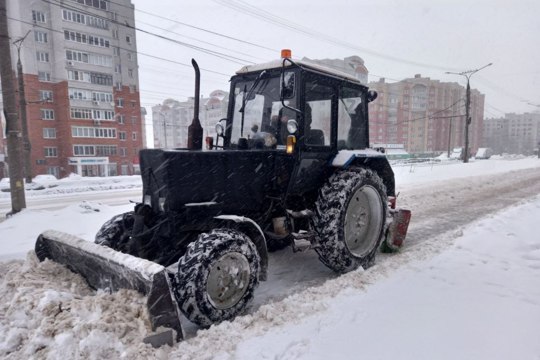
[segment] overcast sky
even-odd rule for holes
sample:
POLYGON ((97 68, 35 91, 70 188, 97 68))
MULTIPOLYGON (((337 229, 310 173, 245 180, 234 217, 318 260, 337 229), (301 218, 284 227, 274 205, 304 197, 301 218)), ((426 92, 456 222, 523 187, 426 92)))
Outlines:
MULTIPOLYGON (((189 65, 192 57, 196 59, 203 70, 201 76, 203 96, 215 89, 229 90, 228 78, 244 64, 270 61, 279 57, 279 49, 290 48, 295 58, 342 58, 356 54, 363 58, 370 74, 369 81, 377 81, 381 76, 392 82, 419 74, 443 81, 456 81, 464 86, 466 80, 462 76, 446 75, 445 71, 460 71, 479 68, 491 62, 492 66, 480 71, 471 78, 471 86, 486 94, 485 117, 500 117, 506 112, 531 112, 540 109, 540 1, 504 1, 378 0, 374 1, 352 0, 319 1, 315 0, 274 0, 270 1, 214 0, 180 1, 176 0, 132 0, 136 8, 136 21, 139 28, 183 42, 237 58, 225 59, 137 31, 138 51, 189 65), (212 32, 238 39, 242 42, 218 36, 212 32), (188 24, 205 30, 198 30, 180 23, 188 24)), ((193 94, 194 75, 191 67, 139 55, 141 99, 143 105, 149 107, 170 96, 182 100, 193 94)))

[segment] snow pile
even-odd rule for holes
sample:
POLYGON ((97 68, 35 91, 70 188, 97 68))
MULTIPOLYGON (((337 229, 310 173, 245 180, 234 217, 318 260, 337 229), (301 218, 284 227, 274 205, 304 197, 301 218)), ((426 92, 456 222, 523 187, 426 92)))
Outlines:
POLYGON ((149 325, 144 298, 135 292, 123 290, 113 294, 92 291, 80 276, 74 274, 64 267, 49 261, 40 263, 34 254, 30 253, 25 261, 13 261, 0 264, 0 357, 14 359, 44 358, 57 359, 79 358, 90 359, 147 357, 155 351, 148 345, 143 345, 142 340, 148 333, 149 325))
MULTIPOLYGON (((102 177, 82 177, 76 174, 72 174, 64 179, 57 179, 51 175, 37 175, 30 184, 25 184, 26 196, 28 197, 78 193, 93 191, 100 191, 117 190, 142 188, 142 181, 140 175, 128 176, 102 177)), ((9 199, 9 184, 10 186, 9 178, 4 178, 0 180, 0 199, 9 199)))

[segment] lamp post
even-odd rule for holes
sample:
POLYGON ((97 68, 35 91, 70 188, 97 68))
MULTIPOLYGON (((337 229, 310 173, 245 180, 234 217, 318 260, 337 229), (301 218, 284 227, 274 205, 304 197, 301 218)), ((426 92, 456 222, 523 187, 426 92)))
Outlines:
POLYGON ((459 73, 453 72, 446 72, 446 74, 450 74, 459 75, 466 77, 467 81, 466 96, 466 106, 465 127, 465 145, 463 162, 468 164, 469 156, 469 126, 471 122, 470 113, 470 79, 472 75, 485 68, 492 65, 494 63, 490 63, 478 69, 464 71, 459 73))

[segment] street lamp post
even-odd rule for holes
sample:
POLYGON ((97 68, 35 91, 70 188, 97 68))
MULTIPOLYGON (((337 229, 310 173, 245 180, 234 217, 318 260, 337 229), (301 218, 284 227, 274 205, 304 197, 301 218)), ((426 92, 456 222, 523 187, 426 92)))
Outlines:
POLYGON ((469 70, 458 73, 454 72, 446 72, 446 74, 451 74, 465 76, 467 80, 466 95, 466 106, 465 127, 465 145, 463 162, 467 163, 469 159, 469 126, 471 122, 470 111, 470 79, 472 75, 485 68, 492 65, 494 63, 490 63, 482 67, 474 70, 469 70))

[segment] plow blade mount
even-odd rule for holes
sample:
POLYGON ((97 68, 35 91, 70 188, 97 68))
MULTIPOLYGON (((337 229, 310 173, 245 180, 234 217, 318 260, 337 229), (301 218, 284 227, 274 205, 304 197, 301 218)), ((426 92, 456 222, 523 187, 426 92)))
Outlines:
MULTIPOLYGON (((91 287, 95 289, 103 289, 112 292, 122 289, 130 289, 138 291, 147 297, 147 305, 153 332, 160 326, 176 330, 176 341, 182 340, 184 336, 179 317, 180 313, 172 291, 170 276, 165 267, 150 261, 119 252, 107 247, 95 244, 72 235, 56 231, 45 231, 38 237, 35 247, 36 254, 40 261, 48 259, 64 265, 74 272, 83 276, 91 287)), ((157 343, 169 343, 173 338, 165 340, 166 336, 161 337, 154 335, 149 337, 149 342, 156 346, 162 345, 157 343)))

